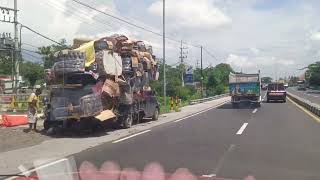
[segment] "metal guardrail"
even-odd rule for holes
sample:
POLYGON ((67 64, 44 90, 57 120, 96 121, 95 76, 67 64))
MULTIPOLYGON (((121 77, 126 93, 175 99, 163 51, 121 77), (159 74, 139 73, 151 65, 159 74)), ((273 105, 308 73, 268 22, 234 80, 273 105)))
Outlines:
POLYGON ((287 96, 295 102, 300 105, 304 107, 308 110, 314 114, 318 116, 320 116, 320 105, 310 102, 310 101, 293 94, 289 92, 287 92, 287 96))
POLYGON ((194 100, 190 100, 189 104, 192 105, 205 102, 217 99, 224 97, 229 96, 229 93, 225 94, 223 94, 210 97, 206 98, 198 99, 194 100))

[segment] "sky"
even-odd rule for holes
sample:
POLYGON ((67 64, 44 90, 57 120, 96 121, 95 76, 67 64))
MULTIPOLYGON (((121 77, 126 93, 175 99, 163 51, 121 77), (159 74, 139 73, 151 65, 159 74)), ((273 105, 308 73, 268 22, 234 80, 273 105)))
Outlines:
MULTIPOLYGON (((166 0, 166 35, 176 41, 166 40, 167 63, 173 65, 179 63, 180 43, 176 42, 182 40, 186 49, 187 57, 184 62, 195 67, 200 58, 200 49, 194 46, 201 45, 212 54, 215 58, 203 50, 203 63, 204 67, 221 63, 229 63, 234 70, 249 73, 253 73, 261 70, 262 75, 277 78, 292 75, 299 75, 304 73, 298 69, 319 60, 320 54, 320 1, 315 0, 181 0, 166 0)), ((157 57, 162 58, 162 37, 121 22, 110 17, 84 7, 69 0, 18 0, 19 15, 18 21, 56 40, 65 38, 70 45, 73 38, 82 37, 95 39, 116 33, 124 34, 133 39, 141 39, 152 45, 157 57)), ((162 0, 80 0, 102 11, 143 27, 157 33, 162 33, 162 0)), ((26 29, 22 29, 22 36, 23 48, 33 50, 40 46, 47 45, 53 43, 32 33, 26 29)), ((11 24, 0 23, 0 32, 12 32, 13 28, 11 24)), ((12 7, 13 0, 0 0, 0 6, 12 7)), ((39 60, 40 57, 33 57, 26 55, 32 60, 39 60)))

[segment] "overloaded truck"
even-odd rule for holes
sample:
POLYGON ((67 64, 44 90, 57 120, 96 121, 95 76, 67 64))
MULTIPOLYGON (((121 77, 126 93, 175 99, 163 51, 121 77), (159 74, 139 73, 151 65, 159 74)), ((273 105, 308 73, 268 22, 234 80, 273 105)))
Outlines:
POLYGON ((256 74, 232 73, 229 73, 229 90, 231 98, 231 102, 233 107, 236 108, 238 107, 240 103, 245 102, 253 103, 255 105, 259 107, 260 107, 261 103, 261 87, 260 72, 256 74))
POLYGON ((75 127, 81 129, 94 129, 101 126, 102 122, 111 120, 116 124, 125 128, 130 128, 134 120, 138 121, 145 117, 157 120, 159 115, 160 107, 155 95, 148 82, 158 80, 158 67, 152 52, 152 46, 146 44, 142 41, 135 41, 129 40, 126 36, 116 34, 96 40, 82 42, 78 40, 74 42, 74 49, 63 50, 55 53, 56 61, 52 68, 45 71, 45 78, 49 88, 49 94, 46 111, 46 119, 43 126, 47 130, 55 128, 64 128, 75 127))

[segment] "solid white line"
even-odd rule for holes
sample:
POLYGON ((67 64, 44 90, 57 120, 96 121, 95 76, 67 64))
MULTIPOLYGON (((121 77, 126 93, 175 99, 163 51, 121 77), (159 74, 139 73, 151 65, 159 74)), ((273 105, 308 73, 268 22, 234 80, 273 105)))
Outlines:
POLYGON ((245 129, 247 127, 248 123, 244 123, 241 127, 236 134, 239 135, 241 135, 245 129))
POLYGON ((256 107, 252 112, 254 115, 256 113, 258 109, 256 107))
POLYGON ((129 137, 122 138, 118 140, 111 142, 113 143, 117 143, 128 139, 145 133, 152 131, 150 130, 146 130, 141 132, 128 136, 129 137))
POLYGON ((202 175, 202 177, 207 177, 208 178, 212 177, 216 177, 216 174, 211 174, 207 175, 202 175))
MULTIPOLYGON (((61 162, 69 160, 65 158, 64 158, 62 159, 61 159, 51 162, 47 164, 42 165, 30 170, 21 172, 19 175, 26 175, 41 169, 48 167, 61 162)), ((5 180, 11 180, 16 179, 16 176, 8 178, 5 180)), ((19 169, 21 169, 21 167, 22 167, 25 168, 22 166, 18 166, 20 167, 19 169)))
POLYGON ((215 106, 201 111, 191 115, 178 119, 173 122, 179 122, 186 119, 197 115, 213 109, 218 107, 230 101, 226 101, 222 103, 215 106))

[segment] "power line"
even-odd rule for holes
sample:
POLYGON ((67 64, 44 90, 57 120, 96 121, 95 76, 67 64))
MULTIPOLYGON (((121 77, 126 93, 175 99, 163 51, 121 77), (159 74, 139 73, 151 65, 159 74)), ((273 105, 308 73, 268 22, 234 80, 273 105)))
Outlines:
POLYGON ((23 43, 20 45, 25 45, 35 48, 39 49, 37 48, 40 48, 36 46, 28 43, 23 43))
POLYGON ((29 27, 22 24, 21 25, 21 26, 38 35, 42 37, 55 43, 61 46, 65 46, 65 45, 58 42, 40 33, 34 30, 29 27))
MULTIPOLYGON (((161 33, 157 32, 154 31, 141 26, 135 24, 124 19, 120 18, 116 16, 102 11, 80 1, 76 0, 70 0, 72 1, 83 6, 98 12, 115 19, 124 23, 128 24, 132 26, 148 32, 156 35, 162 37, 163 35, 161 33)), ((173 41, 177 43, 179 43, 181 42, 177 40, 169 37, 164 37, 167 39, 173 41)), ((199 45, 195 45, 186 43, 182 43, 184 44, 199 48, 201 47, 199 45)))
POLYGON ((27 55, 36 59, 40 61, 42 60, 42 57, 38 57, 26 52, 23 52, 23 54, 27 55))
POLYGON ((40 55, 42 54, 36 51, 29 50, 27 49, 22 48, 20 49, 28 52, 30 52, 35 53, 40 55))
POLYGON ((214 55, 205 48, 203 46, 203 49, 206 53, 217 61, 219 61, 218 58, 217 59, 215 55, 214 55))
MULTIPOLYGON (((61 7, 61 4, 57 4, 50 1, 51 3, 44 1, 45 4, 58 10, 61 12, 66 13, 73 14, 72 18, 73 17, 80 22, 86 23, 87 22, 82 19, 84 18, 96 21, 97 22, 104 25, 103 28, 98 28, 99 30, 108 31, 106 32, 111 32, 111 29, 109 28, 105 28, 105 26, 111 27, 111 25, 104 21, 100 21, 99 19, 94 18, 90 19, 87 15, 87 13, 83 11, 77 11, 82 9, 78 8, 73 8, 72 6, 68 6, 68 8, 72 9, 71 11, 65 8, 61 7)), ((92 27, 91 25, 87 27, 92 27)))
POLYGON ((107 16, 111 17, 125 23, 135 27, 143 30, 154 34, 159 36, 163 36, 160 33, 147 29, 141 26, 135 24, 123 19, 110 14, 106 13, 91 6, 80 1, 76 0, 70 0, 72 1, 88 8, 103 14, 107 16))

